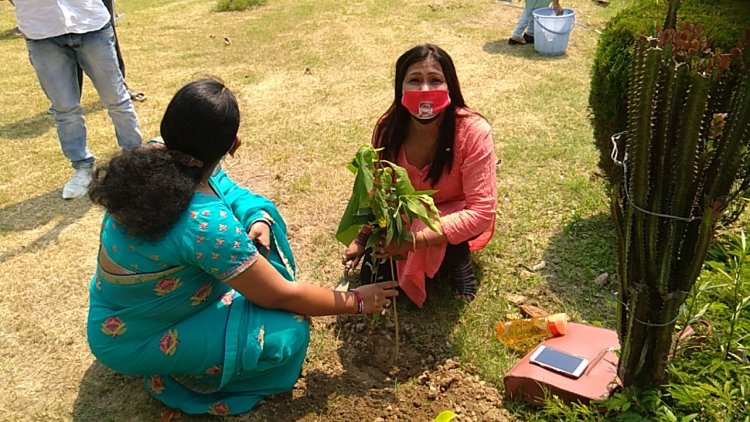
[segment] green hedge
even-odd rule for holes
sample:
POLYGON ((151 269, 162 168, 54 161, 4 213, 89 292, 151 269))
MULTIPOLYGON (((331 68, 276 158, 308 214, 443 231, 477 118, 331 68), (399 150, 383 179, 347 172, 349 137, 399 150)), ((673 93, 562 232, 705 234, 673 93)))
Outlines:
MULTIPOLYGON (((600 154, 599 165, 607 177, 613 180, 622 176, 619 169, 613 165, 610 156, 612 148, 610 136, 626 129, 626 103, 627 81, 629 77, 629 64, 634 42, 639 34, 655 35, 662 26, 666 15, 667 0, 643 0, 638 3, 622 11, 608 22, 599 39, 591 75, 591 85, 589 103, 595 142, 600 154)), ((750 28, 750 0, 683 0, 678 13, 678 29, 686 20, 702 26, 708 36, 714 40, 713 47, 725 50, 742 39, 743 31, 750 28)))

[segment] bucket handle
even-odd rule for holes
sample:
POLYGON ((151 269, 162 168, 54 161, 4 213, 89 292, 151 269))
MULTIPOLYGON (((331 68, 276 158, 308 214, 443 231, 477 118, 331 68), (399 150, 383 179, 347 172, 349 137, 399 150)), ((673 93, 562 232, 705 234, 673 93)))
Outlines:
POLYGON ((546 27, 538 20, 537 16, 533 15, 532 15, 536 26, 537 25, 538 25, 544 30, 555 35, 560 35, 560 36, 569 34, 574 28, 576 24, 576 17, 574 14, 574 19, 572 24, 570 28, 567 32, 559 32, 551 30, 546 27))

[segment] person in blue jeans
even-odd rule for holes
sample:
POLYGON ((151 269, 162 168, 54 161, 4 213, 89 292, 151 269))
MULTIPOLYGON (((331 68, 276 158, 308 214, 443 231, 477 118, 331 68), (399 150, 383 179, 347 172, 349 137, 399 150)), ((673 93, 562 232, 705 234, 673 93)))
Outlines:
POLYGON ((557 15, 562 15, 562 8, 559 3, 559 0, 526 0, 525 6, 520 16, 515 28, 508 41, 508 45, 522 45, 534 42, 534 28, 532 12, 537 9, 549 7, 551 1, 551 6, 555 11, 557 15))
POLYGON ((15 4, 16 18, 20 29, 25 37, 30 60, 42 88, 52 104, 58 135, 63 153, 71 162, 76 174, 62 188, 62 197, 67 200, 85 195, 92 178, 95 156, 88 150, 86 128, 80 101, 80 85, 75 71, 79 65, 92 81, 114 124, 118 145, 124 150, 133 150, 141 145, 142 137, 134 106, 125 86, 117 57, 110 14, 103 2, 86 0, 69 0, 62 2, 47 0, 25 0, 15 4))

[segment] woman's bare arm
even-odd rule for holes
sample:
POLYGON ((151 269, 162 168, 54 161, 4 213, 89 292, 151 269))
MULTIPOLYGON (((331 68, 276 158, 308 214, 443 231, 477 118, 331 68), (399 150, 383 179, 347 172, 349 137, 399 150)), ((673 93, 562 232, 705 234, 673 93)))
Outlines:
MULTIPOLYGON (((316 316, 357 313, 357 297, 352 291, 338 291, 304 283, 290 282, 282 277, 263 256, 258 256, 255 261, 250 267, 227 282, 233 288, 254 303, 265 308, 280 309, 303 315, 316 316)), ((391 298, 398 295, 396 280, 357 287, 364 300, 364 313, 379 312, 390 303, 391 298)))

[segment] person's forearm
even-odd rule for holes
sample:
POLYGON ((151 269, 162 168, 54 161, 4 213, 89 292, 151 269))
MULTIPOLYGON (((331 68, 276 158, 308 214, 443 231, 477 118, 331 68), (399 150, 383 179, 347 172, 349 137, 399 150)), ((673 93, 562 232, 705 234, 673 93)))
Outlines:
POLYGON ((441 245, 447 243, 447 237, 443 234, 435 232, 429 229, 424 229, 420 231, 415 233, 414 236, 416 236, 415 241, 415 245, 416 249, 427 248, 425 247, 436 246, 441 245))
POLYGON ((252 263, 249 267, 226 282, 232 287, 255 304, 270 309, 279 309, 304 315, 315 316, 354 313, 358 312, 358 300, 356 294, 352 292, 342 292, 307 284, 287 281, 281 275, 263 256, 255 256, 252 263))
POLYGON ((354 293, 350 291, 336 291, 305 283, 293 283, 290 287, 290 294, 286 295, 280 302, 278 308, 302 315, 315 316, 346 314, 350 314, 357 313, 358 309, 357 299, 354 293))

